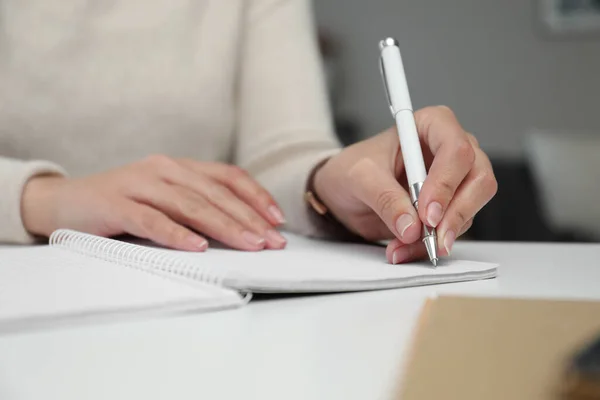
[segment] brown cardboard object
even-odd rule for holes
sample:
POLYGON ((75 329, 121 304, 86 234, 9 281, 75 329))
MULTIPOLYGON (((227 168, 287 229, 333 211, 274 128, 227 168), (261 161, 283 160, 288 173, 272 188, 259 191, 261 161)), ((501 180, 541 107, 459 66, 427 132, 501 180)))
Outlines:
POLYGON ((600 302, 565 300, 546 300, 494 298, 439 297, 426 303, 422 312, 397 398, 404 400, 443 399, 482 400, 509 399, 513 400, 560 399, 564 372, 574 353, 600 333, 600 302))

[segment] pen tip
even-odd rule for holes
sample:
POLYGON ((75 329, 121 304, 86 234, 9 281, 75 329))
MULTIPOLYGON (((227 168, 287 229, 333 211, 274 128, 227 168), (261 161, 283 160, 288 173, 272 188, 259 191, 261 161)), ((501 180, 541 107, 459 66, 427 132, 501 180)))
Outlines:
POLYGON ((432 263, 434 267, 437 267, 438 259, 435 258, 431 260, 432 263))

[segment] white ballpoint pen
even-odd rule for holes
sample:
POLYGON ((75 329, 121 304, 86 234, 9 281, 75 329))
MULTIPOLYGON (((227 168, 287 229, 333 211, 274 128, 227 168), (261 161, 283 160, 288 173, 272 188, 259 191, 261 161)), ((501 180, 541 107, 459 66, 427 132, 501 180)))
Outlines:
MULTIPOLYGON (((427 175, 412 105, 398 41, 390 37, 380 42, 380 67, 386 93, 392 115, 396 122, 409 188, 412 203, 418 210, 418 200, 421 189, 427 175)), ((436 229, 423 224, 423 235, 422 240, 426 247, 429 258, 433 265, 437 266, 438 258, 436 229)))

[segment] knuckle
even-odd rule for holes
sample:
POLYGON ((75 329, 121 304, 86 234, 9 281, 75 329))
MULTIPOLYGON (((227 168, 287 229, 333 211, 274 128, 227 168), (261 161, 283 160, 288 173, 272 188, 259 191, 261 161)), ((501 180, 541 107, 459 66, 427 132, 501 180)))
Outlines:
POLYGON ((182 157, 175 160, 175 161, 179 162, 185 165, 188 165, 197 164, 201 166, 205 164, 205 163, 198 161, 188 157, 182 157))
POLYGON ((224 187, 219 185, 215 185, 211 190, 210 197, 211 201, 215 204, 220 204, 229 203, 233 200, 233 195, 231 191, 224 187))
POLYGON ((470 141, 466 138, 457 141, 456 145, 455 150, 456 155, 459 159, 464 161, 471 165, 475 162, 475 155, 476 157, 475 151, 470 141))
POLYGON ((177 161, 165 155, 161 154, 155 154, 147 157, 145 161, 146 161, 146 166, 152 170, 157 171, 168 176, 174 173, 179 167, 179 165, 177 161))
POLYGON ((486 171, 481 173, 478 177, 479 184, 485 192, 490 198, 495 196, 498 190, 498 183, 492 171, 486 171))
POLYGON ((437 112, 453 116, 454 114, 453 110, 448 106, 444 105, 438 105, 434 107, 437 112))
POLYGON ((206 202, 201 199, 182 201, 177 204, 178 209, 181 214, 190 218, 194 218, 198 216, 203 213, 206 208, 206 202))
POLYGON ((468 140, 469 140, 474 148, 479 148, 480 146, 479 142, 475 135, 471 133, 467 133, 468 140))
POLYGON ((233 170, 237 172, 235 173, 238 174, 240 176, 245 177, 249 176, 249 172, 246 170, 240 167, 236 166, 232 166, 233 170))
POLYGON ((259 187, 256 192, 256 199, 257 197, 259 203, 266 207, 270 204, 272 204, 274 200, 272 198, 270 194, 263 189, 259 187))
POLYGON ((225 215, 222 220, 223 229, 227 232, 241 234, 243 230, 241 225, 231 217, 225 215))
POLYGON ((147 212, 143 212, 138 215, 137 220, 137 224, 144 234, 152 234, 156 232, 158 228, 158 220, 156 216, 151 213, 147 212))
POLYGON ((446 179, 438 179, 436 183, 436 191, 441 192, 444 196, 445 197, 450 198, 454 193, 456 188, 446 179))
POLYGON ((474 218, 470 218, 472 219, 469 219, 465 225, 465 231, 471 228, 474 222, 474 218))
POLYGON ((269 204, 272 200, 270 194, 259 184, 253 180, 250 180, 246 185, 248 190, 248 194, 254 199, 258 201, 261 204, 269 204))
POLYGON ((436 120, 441 118, 446 119, 456 119, 455 113, 451 108, 445 105, 437 105, 425 107, 421 109, 417 112, 418 116, 418 119, 422 121, 426 125, 430 125, 436 120))
POLYGON ((253 213, 249 213, 251 214, 247 217, 247 222, 249 226, 249 227, 258 229, 265 230, 269 227, 269 224, 263 219, 257 215, 253 213))
POLYGON ((166 164, 174 163, 175 161, 163 154, 153 154, 146 157, 146 162, 151 165, 156 166, 163 166, 166 164))
POLYGON ((438 106, 428 106, 418 110, 415 114, 415 118, 420 121, 426 126, 430 126, 435 119, 439 117, 440 111, 438 106))
POLYGON ((458 210, 455 214, 456 220, 456 226, 461 227, 465 225, 468 221, 470 218, 465 215, 462 211, 458 210))
POLYGON ((226 181, 230 183, 236 183, 238 180, 243 179, 248 177, 248 172, 240 167, 239 167, 235 165, 231 165, 226 168, 226 172, 225 177, 226 181))
POLYGON ((393 212, 398 200, 396 192, 389 190, 385 190, 377 195, 376 204, 377 208, 383 214, 393 212))
POLYGON ((177 225, 173 223, 174 224, 166 224, 162 229, 161 233, 169 243, 177 243, 181 242, 184 238, 184 230, 177 225))

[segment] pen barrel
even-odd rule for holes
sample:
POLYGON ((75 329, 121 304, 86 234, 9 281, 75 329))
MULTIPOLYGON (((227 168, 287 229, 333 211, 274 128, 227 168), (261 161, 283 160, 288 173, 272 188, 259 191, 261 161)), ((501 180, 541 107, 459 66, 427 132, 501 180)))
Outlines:
POLYGON ((404 110, 397 113, 395 117, 397 126, 401 149, 401 153, 405 167, 409 186, 419 182, 424 182, 426 178, 426 171, 419 138, 413 112, 410 110, 404 110))
POLYGON ((391 110, 393 115, 402 110, 413 110, 412 104, 410 96, 403 63, 401 53, 397 46, 385 46, 381 52, 381 57, 385 74, 384 78, 386 82, 391 110))

